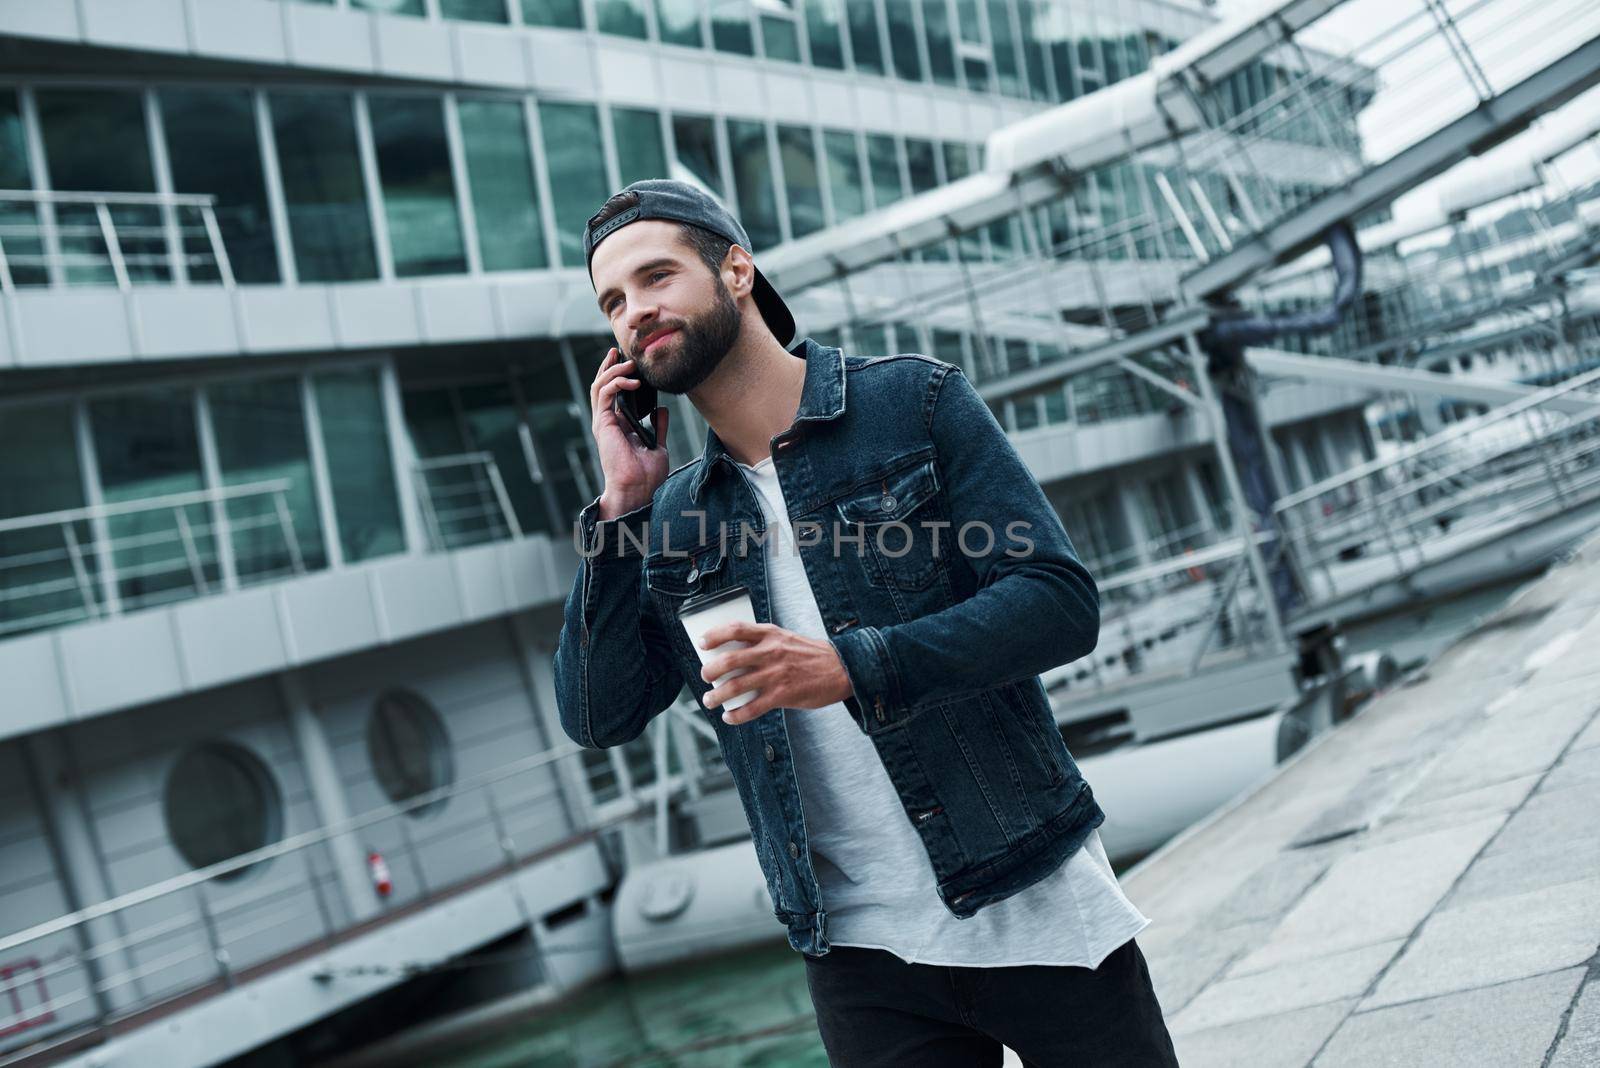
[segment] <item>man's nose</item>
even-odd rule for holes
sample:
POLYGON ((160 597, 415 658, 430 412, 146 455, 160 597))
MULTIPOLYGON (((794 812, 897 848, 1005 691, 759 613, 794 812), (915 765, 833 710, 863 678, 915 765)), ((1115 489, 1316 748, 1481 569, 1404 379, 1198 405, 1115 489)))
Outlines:
POLYGON ((631 339, 636 343, 645 332, 646 334, 658 317, 659 307, 652 302, 644 302, 637 304, 631 305, 625 317, 625 323, 631 335, 631 339))

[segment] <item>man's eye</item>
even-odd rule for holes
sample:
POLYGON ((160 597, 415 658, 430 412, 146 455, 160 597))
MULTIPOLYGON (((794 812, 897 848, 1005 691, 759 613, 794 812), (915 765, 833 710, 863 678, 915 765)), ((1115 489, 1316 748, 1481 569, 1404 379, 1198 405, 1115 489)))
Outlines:
POLYGON ((650 279, 652 282, 658 279, 666 276, 668 272, 664 271, 656 271, 651 274, 650 279))

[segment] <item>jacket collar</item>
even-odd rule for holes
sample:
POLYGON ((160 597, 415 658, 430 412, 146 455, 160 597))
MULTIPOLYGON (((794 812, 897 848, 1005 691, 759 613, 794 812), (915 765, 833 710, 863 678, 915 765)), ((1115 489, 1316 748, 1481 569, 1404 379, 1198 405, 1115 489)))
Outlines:
MULTIPOLYGON (((794 355, 805 358, 806 366, 802 397, 794 423, 795 427, 806 420, 829 420, 842 415, 845 410, 846 378, 845 359, 841 349, 819 345, 808 337, 789 351, 794 355)), ((714 468, 720 467, 727 454, 724 445, 713 429, 708 426, 701 462, 691 485, 691 499, 698 504, 702 488, 714 468)))

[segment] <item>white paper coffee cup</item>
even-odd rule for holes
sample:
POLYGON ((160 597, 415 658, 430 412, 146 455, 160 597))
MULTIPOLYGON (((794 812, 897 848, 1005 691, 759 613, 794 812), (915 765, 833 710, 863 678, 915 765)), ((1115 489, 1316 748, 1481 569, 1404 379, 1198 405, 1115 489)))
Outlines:
MULTIPOLYGON (((712 593, 691 597, 679 608, 679 617, 703 666, 709 657, 717 656, 728 650, 746 647, 748 643, 735 640, 726 641, 709 650, 701 647, 700 640, 707 631, 721 624, 738 620, 756 623, 753 605, 748 590, 742 586, 733 586, 712 593)), ((726 700, 719 706, 724 710, 735 709, 752 700, 759 691, 748 690, 726 700)), ((745 673, 750 669, 742 668, 727 673, 713 681, 713 686, 720 686, 728 680, 745 673)))

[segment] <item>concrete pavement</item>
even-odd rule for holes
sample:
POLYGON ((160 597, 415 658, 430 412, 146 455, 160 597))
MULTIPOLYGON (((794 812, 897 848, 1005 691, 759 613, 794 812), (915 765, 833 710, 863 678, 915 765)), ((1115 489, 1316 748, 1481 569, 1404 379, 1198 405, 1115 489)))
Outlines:
POLYGON ((1127 893, 1154 922, 1139 938, 1185 1067, 1512 1066, 1575 1068, 1600 1065, 1600 545, 1597 538, 1533 584, 1418 673, 1292 758, 1271 779, 1164 847, 1121 877, 1127 893))

